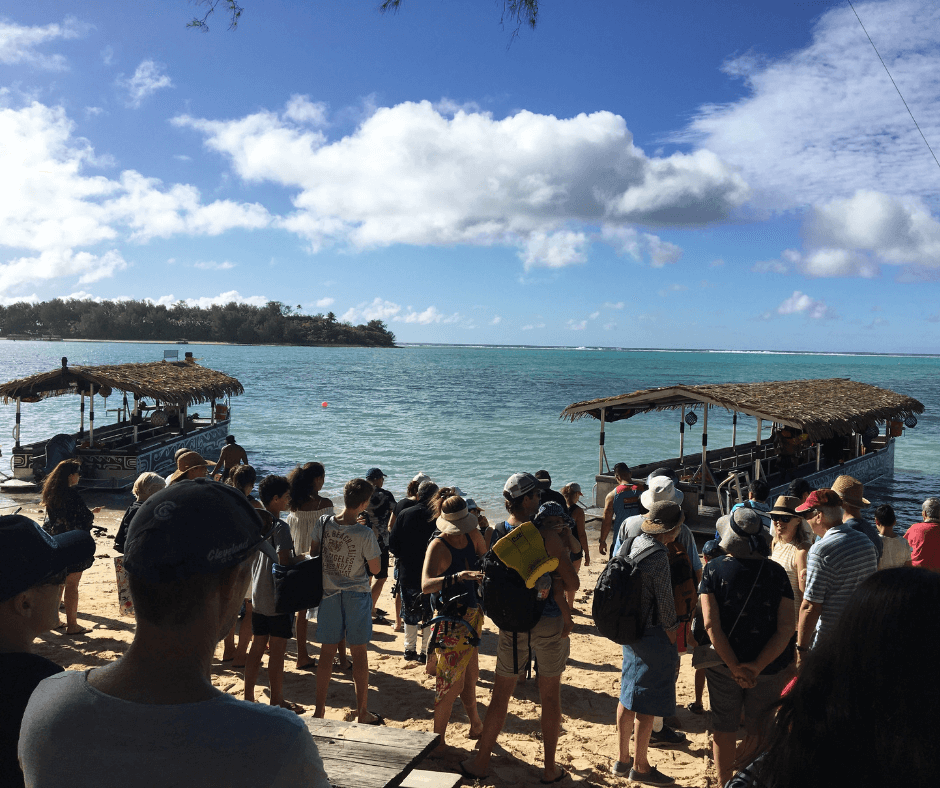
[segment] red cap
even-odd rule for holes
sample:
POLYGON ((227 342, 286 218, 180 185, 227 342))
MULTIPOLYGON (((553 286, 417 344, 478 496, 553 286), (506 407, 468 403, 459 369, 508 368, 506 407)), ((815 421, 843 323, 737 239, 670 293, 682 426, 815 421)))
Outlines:
POLYGON ((796 507, 795 512, 805 512, 819 507, 828 506, 842 506, 842 500, 838 494, 831 489, 825 488, 811 492, 804 503, 796 507))

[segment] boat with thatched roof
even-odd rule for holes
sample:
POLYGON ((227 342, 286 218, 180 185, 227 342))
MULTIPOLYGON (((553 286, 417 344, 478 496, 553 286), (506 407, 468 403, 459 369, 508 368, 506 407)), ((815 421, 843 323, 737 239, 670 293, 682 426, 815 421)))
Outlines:
POLYGON ((771 487, 771 499, 785 493, 791 479, 804 477, 816 488, 830 486, 838 475, 848 474, 865 483, 894 472, 895 440, 906 426, 913 429, 925 407, 918 400, 890 390, 843 378, 827 379, 668 386, 575 403, 565 408, 560 417, 573 422, 588 416, 600 421, 599 464, 595 487, 595 506, 602 507, 608 493, 616 486, 605 452, 605 425, 653 411, 678 411, 679 456, 640 464, 629 463, 637 480, 664 466, 677 473, 684 496, 683 506, 690 528, 705 533, 714 532, 714 521, 736 502, 747 498, 747 484, 754 478, 764 478, 771 487), (707 447, 709 413, 719 408, 732 414, 732 446, 709 451, 707 447), (685 430, 698 422, 697 410, 703 414, 702 451, 686 454, 685 430), (757 419, 756 440, 737 443, 739 413, 757 419), (770 440, 763 440, 765 423, 772 425, 770 440))
POLYGON ((82 462, 81 486, 119 490, 129 488, 141 472, 152 471, 165 476, 175 468, 174 455, 180 447, 190 448, 210 460, 220 452, 230 428, 230 397, 244 393, 238 379, 198 365, 190 352, 179 362, 177 351, 168 351, 160 362, 88 366, 69 365, 63 356, 61 368, 0 384, 0 396, 4 404, 16 403, 11 481, 1 486, 5 489, 26 489, 40 481, 58 462, 73 456, 82 462), (77 432, 59 434, 31 443, 21 443, 21 405, 67 394, 80 396, 80 420, 77 432), (95 397, 102 397, 104 414, 115 413, 115 423, 95 425, 95 397), (123 395, 119 407, 109 411, 106 400, 118 391, 123 395), (189 408, 201 403, 209 403, 208 416, 203 417, 189 408), (86 426, 86 398, 88 415, 86 426))

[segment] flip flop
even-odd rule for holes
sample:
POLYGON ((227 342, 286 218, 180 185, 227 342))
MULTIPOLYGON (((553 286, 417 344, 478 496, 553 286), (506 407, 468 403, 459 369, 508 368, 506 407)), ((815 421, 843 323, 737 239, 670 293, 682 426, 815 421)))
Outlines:
POLYGON ((542 779, 540 781, 541 784, 549 785, 558 783, 570 776, 568 771, 565 769, 560 767, 560 772, 559 776, 552 780, 548 780, 542 779))
POLYGON ((85 634, 90 630, 82 626, 78 631, 69 633, 66 629, 65 634, 68 636, 73 637, 85 634))
POLYGON ((223 664, 225 663, 232 662, 234 659, 234 655, 233 657, 227 658, 220 658, 219 662, 223 664))
POLYGON ((457 765, 459 771, 463 777, 467 779, 475 782, 482 779, 485 779, 485 776, 479 776, 469 771, 464 765, 464 761, 459 761, 457 765))
POLYGON ((360 723, 358 724, 378 726, 385 724, 385 720, 383 716, 375 713, 371 713, 374 718, 372 721, 360 723))
POLYGON ((374 616, 375 615, 382 617, 387 617, 388 613, 384 610, 379 608, 375 608, 374 612, 374 616))
POLYGON ((67 624, 65 621, 54 627, 54 630, 64 630, 67 628, 67 624))
POLYGON ((704 706, 699 702, 695 701, 687 704, 687 709, 691 712, 697 715, 704 714, 704 706))
POLYGON ((297 666, 296 670, 312 671, 316 670, 317 666, 317 661, 315 658, 311 661, 302 666, 297 666))

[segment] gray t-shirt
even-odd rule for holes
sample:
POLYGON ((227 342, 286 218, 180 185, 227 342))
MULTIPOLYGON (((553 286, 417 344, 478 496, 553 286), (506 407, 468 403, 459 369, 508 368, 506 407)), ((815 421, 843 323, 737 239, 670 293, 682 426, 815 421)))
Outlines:
POLYGON ((37 788, 67 786, 71 788, 112 788, 217 786, 253 788, 268 786, 328 788, 329 784, 315 741, 298 715, 278 707, 246 702, 225 694, 203 702, 175 705, 140 704, 109 696, 88 685, 86 672, 69 671, 42 681, 33 693, 23 719, 18 750, 27 785, 37 788))
POLYGON ((376 536, 370 528, 357 523, 344 525, 337 522, 335 515, 327 515, 319 519, 312 533, 312 540, 320 543, 323 568, 323 581, 324 595, 328 596, 342 590, 370 592, 370 581, 365 562, 382 556, 376 536))
MULTIPOLYGON (((251 596, 253 611, 261 615, 270 616, 278 615, 275 610, 274 583, 272 572, 274 562, 260 551, 255 558, 252 567, 252 585, 251 596)), ((294 547, 290 532, 290 527, 283 521, 277 519, 269 538, 276 551, 293 551, 294 547)))

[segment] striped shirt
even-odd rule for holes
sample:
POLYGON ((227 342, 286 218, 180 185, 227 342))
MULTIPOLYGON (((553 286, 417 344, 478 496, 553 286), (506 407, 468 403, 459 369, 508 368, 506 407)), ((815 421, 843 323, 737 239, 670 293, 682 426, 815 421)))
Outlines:
POLYGON ((817 625, 814 644, 822 637, 831 633, 847 604, 860 584, 877 570, 877 554, 871 542, 865 535, 854 530, 843 523, 829 529, 823 537, 811 547, 808 554, 807 573, 804 599, 823 606, 817 625))

